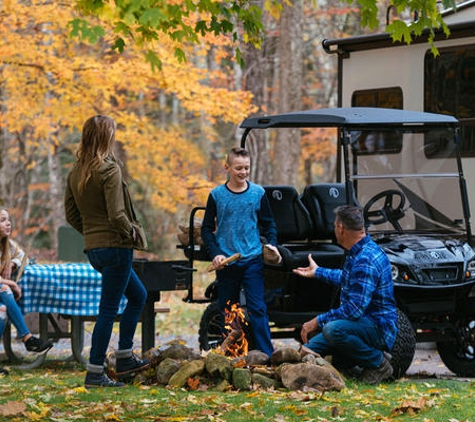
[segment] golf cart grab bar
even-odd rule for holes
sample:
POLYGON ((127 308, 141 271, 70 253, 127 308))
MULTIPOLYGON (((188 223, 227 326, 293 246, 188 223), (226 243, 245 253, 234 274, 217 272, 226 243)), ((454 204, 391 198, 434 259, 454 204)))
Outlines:
POLYGON ((442 178, 459 178, 459 173, 410 173, 408 174, 396 174, 374 175, 353 175, 351 179, 362 179, 360 180, 369 179, 387 179, 406 178, 410 178, 419 177, 417 178, 425 177, 429 178, 433 177, 442 178))

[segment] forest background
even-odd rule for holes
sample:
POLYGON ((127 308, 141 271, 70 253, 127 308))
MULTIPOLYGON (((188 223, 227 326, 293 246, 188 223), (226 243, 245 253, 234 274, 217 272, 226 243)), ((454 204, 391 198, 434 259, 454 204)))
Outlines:
MULTIPOLYGON (((324 52, 320 42, 325 38, 339 38, 371 32, 362 28, 359 6, 351 6, 339 0, 295 1, 267 7, 271 3, 255 2, 262 12, 264 36, 259 45, 247 42, 246 38, 211 32, 195 33, 195 42, 177 42, 177 32, 161 33, 160 38, 148 44, 136 42, 120 52, 115 48, 116 37, 110 20, 97 16, 94 21, 102 30, 87 40, 72 36, 71 23, 79 14, 75 2, 38 0, 0 0, 0 130, 0 205, 8 209, 13 220, 15 239, 36 253, 47 250, 51 260, 57 259, 58 231, 65 226, 63 199, 66 175, 74 161, 83 123, 89 117, 96 114, 111 115, 118 123, 117 139, 121 141, 117 152, 124 165, 124 173, 148 235, 150 253, 164 259, 176 257, 178 225, 187 226, 190 209, 195 206, 203 206, 211 189, 224 181, 223 163, 226 151, 240 143, 239 123, 247 116, 337 106, 337 58, 324 52), (155 52, 150 60, 150 44, 155 52)), ((280 139, 263 139, 253 153, 252 181, 263 184, 288 184, 296 186, 335 179, 335 144, 324 130, 313 131, 302 138, 295 130, 281 131, 280 139)), ((387 3, 377 1, 381 25, 372 31, 384 31, 387 3)), ((197 13, 194 19, 206 19, 206 12, 197 13)), ((179 9, 182 2, 170 2, 179 9)))

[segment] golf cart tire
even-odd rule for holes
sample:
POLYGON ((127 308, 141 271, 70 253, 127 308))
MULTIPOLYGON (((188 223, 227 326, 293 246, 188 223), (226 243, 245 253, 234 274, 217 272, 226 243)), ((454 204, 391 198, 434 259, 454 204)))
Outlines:
POLYGON ((394 346, 391 352, 392 357, 391 362, 394 371, 392 377, 395 379, 402 378, 412 363, 415 352, 416 342, 415 332, 411 323, 407 316, 398 308, 398 331, 394 346))
MULTIPOLYGON (((209 304, 205 310, 200 321, 199 334, 199 344, 200 350, 207 351, 220 346, 224 339, 222 326, 223 322, 223 316, 222 316, 218 301, 214 301, 209 304)), ((255 345, 247 317, 246 315, 246 320, 242 328, 244 332, 245 337, 248 342, 248 350, 254 349, 255 345)))
POLYGON ((456 338, 451 341, 441 341, 436 343, 437 349, 441 359, 447 368, 460 377, 475 377, 475 345, 473 341, 473 336, 475 332, 475 322, 473 318, 468 318, 463 321, 459 321, 456 325, 459 332, 456 338))
POLYGON ((220 310, 218 301, 212 301, 206 308, 200 320, 199 333, 199 344, 200 350, 207 351, 215 348, 220 345, 223 339, 221 327, 222 323, 222 316, 220 310))

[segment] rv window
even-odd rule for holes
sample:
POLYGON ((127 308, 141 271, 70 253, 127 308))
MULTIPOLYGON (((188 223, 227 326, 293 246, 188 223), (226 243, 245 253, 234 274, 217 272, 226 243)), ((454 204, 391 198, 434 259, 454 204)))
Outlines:
MULTIPOLYGON (((453 115, 460 120, 462 141, 460 150, 463 157, 475 157, 475 100, 475 45, 466 45, 443 49, 439 49, 439 54, 436 58, 429 49, 426 53, 424 61, 424 96, 425 100, 424 111, 453 115)), ((428 139, 426 151, 432 151, 427 156, 431 158, 442 158, 447 156, 448 150, 443 146, 444 141, 428 139)))
POLYGON ((388 88, 384 88, 365 90, 361 90, 353 92, 352 97, 352 107, 373 107, 386 108, 403 109, 403 100, 402 89, 399 87, 392 87, 388 88))

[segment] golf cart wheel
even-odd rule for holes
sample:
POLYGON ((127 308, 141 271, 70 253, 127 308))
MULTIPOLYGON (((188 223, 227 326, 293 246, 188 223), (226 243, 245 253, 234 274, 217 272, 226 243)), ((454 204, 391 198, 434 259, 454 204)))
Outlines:
POLYGON ((398 331, 394 346, 391 352, 392 357, 391 364, 393 367, 393 378, 397 379, 401 377, 405 374, 412 362, 415 352, 416 342, 415 333, 411 323, 407 316, 398 308, 398 331))
POLYGON ((222 329, 223 321, 218 302, 214 301, 209 304, 205 310, 200 320, 199 335, 199 342, 200 350, 209 351, 207 350, 213 349, 219 346, 223 340, 222 329))
POLYGON ((437 342, 437 349, 444 364, 453 372, 458 376, 467 377, 475 377, 475 319, 462 319, 456 323, 457 334, 456 338, 449 341, 437 342))

